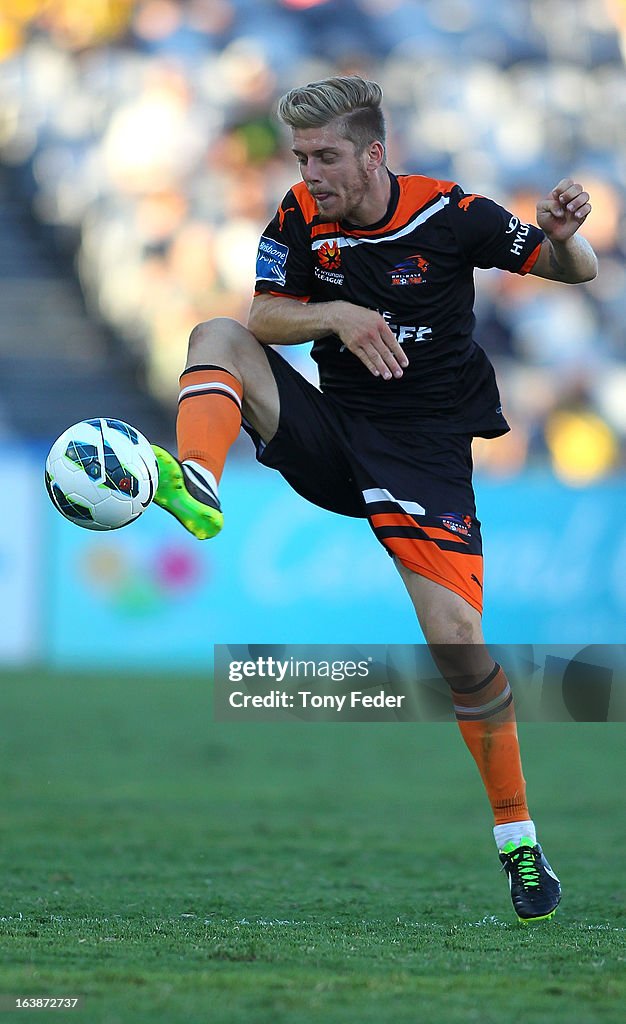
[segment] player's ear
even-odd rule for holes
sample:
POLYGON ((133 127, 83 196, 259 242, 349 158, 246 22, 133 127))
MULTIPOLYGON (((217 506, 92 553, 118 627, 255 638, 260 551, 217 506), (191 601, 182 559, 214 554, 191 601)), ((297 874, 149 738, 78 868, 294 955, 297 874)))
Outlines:
POLYGON ((375 170, 384 163, 385 157, 384 147, 380 141, 374 141, 369 146, 367 150, 367 170, 375 170))

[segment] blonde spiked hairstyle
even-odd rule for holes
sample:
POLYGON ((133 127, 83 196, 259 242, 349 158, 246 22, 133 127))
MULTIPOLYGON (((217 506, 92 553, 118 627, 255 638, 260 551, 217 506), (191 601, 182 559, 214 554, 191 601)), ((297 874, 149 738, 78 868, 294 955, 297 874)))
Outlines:
POLYGON ((379 141, 385 147, 386 139, 385 119, 381 108, 382 90, 377 83, 354 76, 344 76, 331 78, 292 89, 278 101, 278 115, 283 122, 293 129, 305 129, 324 126, 337 119, 340 134, 353 143, 357 152, 362 153, 373 141, 379 141))

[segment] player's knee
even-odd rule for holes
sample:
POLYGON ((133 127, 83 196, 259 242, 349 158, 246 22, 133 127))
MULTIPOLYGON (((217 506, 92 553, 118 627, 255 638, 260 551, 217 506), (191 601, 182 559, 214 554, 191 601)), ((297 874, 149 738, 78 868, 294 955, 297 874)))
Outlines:
POLYGON ((462 608, 457 608, 450 614, 429 625, 425 630, 426 639, 433 658, 443 676, 449 681, 472 671, 475 662, 483 662, 484 641, 479 621, 469 612, 465 615, 462 608))
POLYGON ((241 323, 231 318, 225 317, 218 317, 207 321, 199 323, 191 332, 189 340, 189 361, 195 363, 206 361, 236 350, 238 346, 247 341, 246 336, 250 334, 241 323))
POLYGON ((460 614, 450 616, 445 623, 440 621, 437 628, 427 633, 428 645, 435 664, 443 677, 453 689, 470 686, 486 678, 493 665, 493 660, 485 644, 479 619, 470 612, 465 616, 460 610, 460 614))
POLYGON ((460 645, 471 645, 483 642, 480 620, 472 610, 454 605, 448 609, 446 614, 435 616, 425 624, 424 631, 429 647, 440 648, 445 651, 449 646, 460 645))

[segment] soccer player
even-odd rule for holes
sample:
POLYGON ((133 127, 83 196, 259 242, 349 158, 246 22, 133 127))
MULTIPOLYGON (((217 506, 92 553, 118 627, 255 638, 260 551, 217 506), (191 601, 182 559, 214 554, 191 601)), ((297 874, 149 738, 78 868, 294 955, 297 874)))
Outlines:
POLYGON ((191 333, 187 365, 182 375, 177 429, 178 459, 155 447, 161 476, 155 500, 199 539, 213 537, 223 525, 217 487, 229 448, 243 426, 255 441, 258 461, 279 471, 296 491, 314 504, 348 516, 367 518, 374 533, 392 557, 410 597, 435 662, 448 683, 462 736, 479 769, 494 815, 496 847, 509 879, 514 910, 523 921, 552 917, 560 900, 560 885, 543 854, 527 804, 511 689, 503 670, 490 655, 481 628, 483 566, 480 528, 472 489, 472 437, 497 437, 508 431, 492 366, 473 338, 474 267, 489 267, 571 283, 593 280, 597 272, 596 255, 577 231, 590 212, 589 195, 574 180, 564 179, 537 205, 537 226, 526 224, 488 198, 465 191, 455 182, 391 173, 385 161, 385 126, 380 85, 354 76, 333 78, 292 90, 279 101, 279 117, 290 127, 302 181, 290 188, 259 242, 256 291, 247 326, 223 317, 199 325, 191 333), (321 380, 318 390, 271 347, 311 341, 321 380))

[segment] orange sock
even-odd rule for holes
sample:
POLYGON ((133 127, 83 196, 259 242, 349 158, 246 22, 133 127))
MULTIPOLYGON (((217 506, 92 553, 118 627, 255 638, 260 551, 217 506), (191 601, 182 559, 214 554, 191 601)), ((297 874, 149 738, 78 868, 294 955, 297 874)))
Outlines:
POLYGON ((242 419, 241 408, 243 389, 238 379, 222 367, 210 365, 198 365, 186 369, 180 379, 181 388, 176 426, 179 460, 193 460, 210 471, 218 482, 221 476, 228 451, 240 431, 242 419))
POLYGON ((526 798, 526 786, 522 769, 512 693, 507 678, 498 664, 485 680, 473 687, 459 691, 453 688, 454 709, 463 738, 479 769, 494 815, 496 825, 530 819, 526 798))

